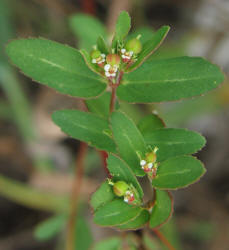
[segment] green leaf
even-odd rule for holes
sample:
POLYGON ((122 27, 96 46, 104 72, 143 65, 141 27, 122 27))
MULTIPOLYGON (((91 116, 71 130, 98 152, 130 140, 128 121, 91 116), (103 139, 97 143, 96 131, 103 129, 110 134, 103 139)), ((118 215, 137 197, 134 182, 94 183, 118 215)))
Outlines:
POLYGON ((134 174, 129 166, 122 160, 116 156, 110 154, 107 160, 107 166, 113 178, 112 178, 115 182, 121 180, 126 182, 129 184, 133 184, 133 185, 139 193, 141 199, 143 196, 143 192, 141 187, 134 174))
POLYGON ((96 243, 94 247, 91 249, 96 250, 119 250, 122 246, 122 239, 118 237, 111 237, 113 238, 109 238, 96 243))
MULTIPOLYGON (((109 109, 110 101, 111 97, 111 93, 109 92, 103 92, 105 93, 95 99, 86 100, 86 104, 90 112, 94 113, 101 116, 101 117, 108 118, 110 114, 109 109)), ((116 108, 120 107, 119 106, 117 101, 116 104, 116 108)))
POLYGON ((176 58, 157 60, 151 60, 146 62, 139 68, 133 72, 124 75, 122 84, 117 88, 117 94, 120 99, 130 102, 139 102, 145 103, 178 100, 182 98, 186 98, 199 95, 215 88, 223 81, 224 77, 218 67, 201 58, 189 57, 180 57, 176 58))
POLYGON ((149 212, 146 210, 142 210, 142 212, 133 220, 125 224, 117 226, 119 229, 126 230, 134 230, 138 229, 142 227, 149 221, 150 217, 149 212))
POLYGON ((145 246, 147 250, 161 250, 160 246, 159 246, 157 241, 152 236, 145 232, 144 231, 143 240, 144 246, 145 246))
POLYGON ((111 122, 114 139, 118 147, 118 148, 121 158, 125 160, 131 168, 134 173, 139 176, 144 176, 145 174, 143 170, 141 169, 140 164, 140 158, 145 156, 147 149, 143 138, 141 134, 132 120, 129 119, 124 113, 118 112, 113 112, 111 118, 111 122))
POLYGON ((170 29, 170 27, 168 26, 164 26, 154 33, 152 38, 144 43, 143 46, 142 50, 139 55, 136 62, 128 68, 128 71, 131 71, 135 69, 141 65, 155 50, 159 48, 159 47, 162 43, 167 35, 170 29))
POLYGON ((81 250, 87 250, 91 249, 91 247, 93 243, 93 238, 92 233, 88 224, 85 218, 86 217, 81 216, 77 218, 77 221, 75 229, 75 236, 74 249, 76 250, 80 249, 81 250))
POLYGON ((197 181, 202 176, 203 176, 206 171, 203 165, 200 161, 195 158, 191 156, 181 156, 177 157, 171 158, 163 162, 159 165, 156 178, 152 180, 152 183, 153 187, 161 189, 173 189, 182 188, 187 186, 197 181))
POLYGON ((105 41, 103 37, 101 36, 99 36, 97 40, 97 46, 98 50, 105 54, 109 54, 109 50, 105 41))
POLYGON ((53 237, 62 230, 64 226, 66 223, 66 215, 56 215, 42 222, 36 226, 34 233, 35 238, 40 241, 44 241, 49 239, 53 237))
POLYGON ((131 27, 131 19, 128 13, 124 11, 122 11, 119 15, 116 24, 115 35, 116 39, 122 41, 127 35, 131 27))
POLYGON ((142 209, 142 208, 134 206, 132 206, 126 203, 121 199, 116 199, 106 204, 95 212, 94 217, 94 222, 99 225, 102 226, 115 226, 119 225, 124 224, 133 220, 141 213, 142 209))
POLYGON ((82 14, 77 14, 73 16, 69 19, 69 23, 71 28, 77 39, 79 39, 79 48, 88 50, 92 49, 92 46, 96 44, 97 39, 99 36, 106 37, 107 35, 106 29, 104 25, 98 19, 93 17, 89 15, 84 14, 80 13, 82 14))
POLYGON ((52 118, 55 124, 56 124, 60 127, 62 131, 76 139, 87 142, 90 145, 100 149, 105 150, 109 152, 115 152, 115 145, 113 141, 110 136, 110 131, 108 121, 94 114, 77 110, 60 110, 53 113, 52 118))
POLYGON ((191 154, 195 153, 199 150, 204 146, 206 142, 205 138, 198 133, 196 132, 184 129, 165 128, 163 129, 159 129, 153 130, 145 135, 144 138, 147 145, 151 145, 154 148, 156 145, 159 149, 157 153, 157 157, 158 161, 163 161, 171 157, 179 156, 180 155, 191 154))
POLYGON ((165 123, 163 121, 159 116, 154 114, 150 114, 141 119, 139 123, 138 124, 138 128, 142 134, 144 136, 152 132, 152 130, 156 129, 163 128, 165 127, 165 123))
POLYGON ((96 97, 104 91, 106 87, 106 84, 102 78, 90 70, 85 63, 83 58, 79 51, 73 48, 51 41, 43 39, 22 39, 18 40, 15 40, 9 43, 6 49, 8 55, 14 64, 20 68, 26 75, 32 78, 36 81, 55 89, 61 93, 77 97, 86 98, 96 97))
POLYGON ((110 186, 106 180, 105 182, 103 182, 99 188, 92 194, 90 202, 91 205, 95 211, 100 207, 107 203, 111 201, 116 197, 114 193, 113 194, 113 189, 111 185, 110 186))
POLYGON ((165 223, 171 216, 173 211, 173 202, 171 194, 166 191, 160 190, 156 190, 155 193, 155 204, 154 204, 150 218, 150 227, 153 228, 158 227, 165 223))

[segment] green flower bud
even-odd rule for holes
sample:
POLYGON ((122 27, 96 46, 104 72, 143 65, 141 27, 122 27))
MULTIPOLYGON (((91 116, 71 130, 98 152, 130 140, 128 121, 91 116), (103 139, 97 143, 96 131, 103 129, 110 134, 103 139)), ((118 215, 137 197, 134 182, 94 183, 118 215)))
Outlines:
POLYGON ((115 54, 108 54, 106 57, 106 62, 112 66, 118 65, 117 66, 120 64, 121 59, 119 55, 115 54))
POLYGON ((151 163, 155 163, 157 158, 156 151, 157 153, 158 148, 156 147, 155 146, 154 150, 146 155, 146 161, 151 163))
POLYGON ((98 50, 93 50, 91 53, 91 57, 92 59, 96 59, 100 57, 101 56, 101 52, 98 50))
POLYGON ((142 45, 140 41, 138 40, 140 39, 135 38, 133 39, 132 39, 128 41, 127 42, 125 46, 126 50, 129 51, 133 51, 134 54, 136 54, 140 53, 142 49, 142 45))
POLYGON ((129 185, 125 182, 123 181, 119 181, 115 183, 114 182, 113 189, 114 193, 118 196, 120 197, 125 195, 126 191, 129 189, 129 185))

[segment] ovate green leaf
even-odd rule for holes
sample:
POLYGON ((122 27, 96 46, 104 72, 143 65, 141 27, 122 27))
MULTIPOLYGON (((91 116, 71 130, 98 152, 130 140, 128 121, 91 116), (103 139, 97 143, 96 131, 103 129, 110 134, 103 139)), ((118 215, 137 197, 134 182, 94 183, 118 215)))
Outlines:
POLYGON ((126 203, 121 199, 116 199, 106 204, 97 210, 95 214, 94 215, 94 222, 99 225, 104 226, 115 226, 127 223, 133 220, 141 213, 142 209, 142 208, 134 206, 132 206, 126 203))
POLYGON ((140 166, 140 158, 145 156, 145 154, 147 150, 144 140, 141 134, 132 120, 130 120, 124 113, 118 112, 113 112, 111 118, 111 122, 114 139, 117 145, 121 158, 125 160, 131 168, 134 173, 139 176, 143 176, 145 174, 144 173, 140 166))
POLYGON ((95 45, 97 40, 98 36, 106 37, 107 35, 106 29, 102 22, 101 22, 96 18, 92 17, 92 16, 80 13, 73 16, 69 19, 69 23, 71 28, 77 39, 79 39, 79 48, 82 49, 91 50, 93 45, 95 45))
POLYGON ((180 156, 172 158, 171 158, 163 162, 159 165, 156 178, 152 180, 152 183, 153 187, 161 189, 173 189, 182 188, 187 186, 197 181, 206 171, 203 165, 200 161, 195 158, 191 156, 180 156))
POLYGON ((128 74, 124 75, 122 84, 117 88, 117 94, 120 99, 130 102, 146 103, 178 100, 182 98, 186 98, 203 94, 217 87, 224 79, 224 77, 219 68, 215 65, 201 58, 189 57, 181 57, 177 58, 157 60, 151 60, 146 62, 136 70, 128 74))
POLYGON ((167 35, 170 29, 170 27, 168 26, 163 26, 157 31, 153 34, 152 38, 144 43, 143 46, 142 50, 138 56, 136 62, 128 68, 128 71, 131 71, 135 69, 139 66, 159 47, 167 35))
POLYGON ((107 166, 112 176, 114 181, 118 181, 121 180, 126 182, 129 184, 133 184, 134 188, 135 187, 139 194, 141 198, 143 197, 143 193, 142 189, 135 176, 130 167, 122 160, 116 156, 112 155, 109 155, 107 162, 108 165, 107 166))
POLYGON ((109 152, 115 152, 115 145, 113 141, 110 136, 111 133, 109 128, 108 121, 94 114, 89 113, 76 110, 61 110, 53 113, 52 118, 55 124, 57 124, 61 129, 64 132, 76 139, 87 142, 90 145, 100 149, 105 150, 109 152))
POLYGON ((184 129, 165 128, 163 129, 159 129, 153 130, 149 133, 147 133, 144 137, 147 144, 147 145, 151 145, 153 147, 157 146, 160 149, 157 151, 158 161, 163 161, 171 157, 179 156, 180 155, 191 154, 195 153, 199 150, 204 146, 206 142, 205 138, 198 133, 196 132, 184 129))
POLYGON ((77 97, 86 98, 95 97, 102 93, 106 89, 106 84, 103 79, 88 68, 82 56, 78 50, 65 45, 59 44, 59 43, 43 39, 22 39, 18 40, 15 40, 9 43, 6 49, 8 55, 13 63, 23 71, 28 76, 32 78, 36 81, 55 89, 61 93, 77 97))
POLYGON ((127 35, 131 27, 131 21, 130 17, 128 13, 124 11, 122 11, 119 15, 119 16, 116 23, 115 36, 118 40, 123 40, 127 35))
POLYGON ((106 180, 104 183, 102 183, 100 187, 92 194, 91 198, 90 203, 94 210, 97 210, 98 208, 111 201, 116 197, 113 192, 113 189, 111 185, 110 186, 106 180))
POLYGON ((142 212, 133 220, 125 224, 117 226, 119 229, 126 230, 134 230, 138 229, 142 227, 149 221, 150 217, 149 212, 146 210, 142 210, 142 212))
POLYGON ((155 193, 155 202, 150 218, 150 227, 153 228, 161 226, 161 225, 167 221, 172 214, 173 210, 173 203, 171 194, 166 191, 160 190, 156 190, 155 193))

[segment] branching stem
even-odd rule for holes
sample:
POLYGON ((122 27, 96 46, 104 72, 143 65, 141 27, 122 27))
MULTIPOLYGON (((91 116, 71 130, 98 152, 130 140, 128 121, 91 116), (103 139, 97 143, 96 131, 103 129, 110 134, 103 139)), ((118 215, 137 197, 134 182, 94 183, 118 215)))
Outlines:
POLYGON ((70 202, 70 212, 67 231, 66 248, 66 250, 73 250, 75 249, 74 244, 76 237, 75 230, 77 221, 78 209, 80 193, 82 185, 83 176, 84 168, 84 162, 87 150, 88 147, 86 143, 82 142, 80 142, 80 146, 76 161, 75 172, 70 202))

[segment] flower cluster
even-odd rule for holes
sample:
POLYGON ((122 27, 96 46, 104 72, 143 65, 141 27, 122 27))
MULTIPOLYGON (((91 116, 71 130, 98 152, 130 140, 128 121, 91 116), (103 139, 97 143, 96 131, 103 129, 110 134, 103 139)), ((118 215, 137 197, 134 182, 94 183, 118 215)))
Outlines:
POLYGON ((158 164, 156 161, 157 160, 157 156, 156 154, 158 150, 158 149, 156 146, 153 151, 149 153, 147 153, 145 159, 143 159, 140 161, 140 165, 144 172, 148 174, 151 178, 155 178, 157 172, 158 164))
POLYGON ((96 65, 100 68, 102 68, 104 74, 109 80, 113 81, 117 76, 119 71, 124 68, 128 65, 131 64, 137 60, 137 55, 141 52, 142 48, 141 42, 139 40, 140 36, 136 37, 138 38, 131 39, 126 43, 124 47, 117 49, 117 53, 114 53, 114 49, 112 49, 112 53, 108 54, 107 55, 98 50, 95 45, 93 52, 92 50, 91 55, 91 62, 96 65))

